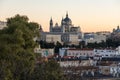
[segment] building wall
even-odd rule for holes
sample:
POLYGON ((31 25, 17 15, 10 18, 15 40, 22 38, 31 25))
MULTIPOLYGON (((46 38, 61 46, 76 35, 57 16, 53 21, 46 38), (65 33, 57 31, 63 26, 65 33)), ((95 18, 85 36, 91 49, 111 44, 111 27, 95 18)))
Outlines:
POLYGON ((41 49, 42 54, 43 58, 44 56, 47 57, 55 55, 54 54, 54 49, 41 49))
POLYGON ((55 42, 56 44, 57 41, 61 42, 61 35, 48 34, 46 36, 46 41, 49 42, 55 42))
POLYGON ((73 34, 70 34, 69 38, 69 42, 71 42, 71 44, 75 44, 78 45, 79 43, 78 39, 78 35, 76 34, 77 35, 73 34))
POLYGON ((118 55, 120 55, 120 46, 118 46, 118 55))
POLYGON ((99 43, 103 41, 106 42, 106 35, 100 34, 95 34, 94 38, 97 43, 99 43))
POLYGON ((63 48, 59 49, 59 54, 62 58, 64 56, 68 56, 81 57, 81 56, 88 57, 86 56, 93 57, 94 55, 94 50, 92 49, 88 50, 88 49, 81 50, 83 49, 72 49, 66 48, 63 48))
POLYGON ((100 72, 105 75, 110 75, 110 67, 108 66, 99 66, 100 72))
POLYGON ((87 43, 85 44, 90 43, 95 43, 95 42, 99 43, 103 41, 106 42, 107 36, 107 35, 100 33, 102 34, 98 33, 100 34, 96 33, 88 33, 84 35, 84 41, 87 43))
POLYGON ((78 49, 74 50, 75 49, 71 50, 70 49, 68 50, 67 51, 67 56, 75 56, 78 57, 83 56, 87 57, 85 56, 93 57, 94 55, 94 54, 93 50, 76 50, 78 49))
POLYGON ((65 61, 58 61, 61 67, 68 67, 75 66, 73 67, 82 66, 92 66, 93 62, 93 60, 91 63, 91 60, 84 60, 80 61, 78 60, 74 61, 74 60, 71 61, 69 60, 65 61))
POLYGON ((41 54, 42 57, 47 57, 55 55, 54 54, 54 49, 46 49, 36 48, 35 47, 34 52, 37 53, 41 54))
POLYGON ((77 61, 59 61, 60 66, 63 67, 76 66, 80 65, 79 64, 79 60, 77 61))
POLYGON ((110 57, 111 55, 111 57, 116 55, 116 50, 110 49, 95 49, 94 52, 95 56, 108 57, 110 57))
POLYGON ((61 44, 62 43, 72 44, 79 45, 79 41, 81 37, 79 39, 80 33, 79 35, 76 33, 65 33, 51 32, 41 32, 40 35, 40 39, 37 40, 42 40, 48 42, 55 42, 55 44, 58 40, 61 44))
POLYGON ((94 55, 95 59, 97 57, 112 57, 120 55, 119 52, 120 54, 120 49, 119 51, 120 47, 119 47, 115 49, 82 49, 68 48, 63 48, 59 49, 59 54, 61 57, 66 56, 72 56, 77 57, 84 56, 88 56, 93 57, 94 55))
POLYGON ((60 48, 59 51, 59 56, 63 57, 64 55, 65 57, 65 54, 68 48, 60 48))
POLYGON ((110 70, 111 74, 114 73, 115 73, 119 72, 120 74, 120 67, 118 66, 110 66, 110 70))

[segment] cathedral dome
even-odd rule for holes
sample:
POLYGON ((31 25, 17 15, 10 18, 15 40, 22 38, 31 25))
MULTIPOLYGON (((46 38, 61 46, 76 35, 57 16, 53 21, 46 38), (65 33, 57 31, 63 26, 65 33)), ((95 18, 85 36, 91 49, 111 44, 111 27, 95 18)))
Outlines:
POLYGON ((72 22, 70 18, 68 16, 68 12, 66 15, 66 18, 63 19, 63 22, 67 24, 72 24, 72 22))
POLYGON ((71 19, 67 17, 62 21, 67 22, 71 22, 71 19))

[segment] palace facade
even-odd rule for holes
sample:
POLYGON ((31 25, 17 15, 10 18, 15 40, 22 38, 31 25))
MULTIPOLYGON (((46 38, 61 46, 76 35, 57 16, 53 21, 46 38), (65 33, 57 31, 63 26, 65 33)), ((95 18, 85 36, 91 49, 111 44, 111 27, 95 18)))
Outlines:
POLYGON ((42 40, 48 42, 55 42, 56 44, 57 41, 61 43, 72 44, 78 44, 79 42, 82 38, 82 34, 80 26, 75 26, 72 24, 72 20, 69 18, 68 13, 66 13, 66 17, 64 18, 62 18, 61 23, 59 26, 58 23, 54 23, 56 24, 54 25, 52 17, 50 20, 49 31, 50 32, 44 32, 40 26, 40 36, 41 34, 40 40, 42 40))

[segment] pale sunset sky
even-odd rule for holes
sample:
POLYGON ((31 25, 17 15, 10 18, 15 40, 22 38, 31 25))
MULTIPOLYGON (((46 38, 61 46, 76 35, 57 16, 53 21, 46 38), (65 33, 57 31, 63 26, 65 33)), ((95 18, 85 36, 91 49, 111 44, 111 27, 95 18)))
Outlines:
POLYGON ((64 17, 65 19, 66 11, 68 11, 69 18, 71 18, 72 22, 74 25, 75 26, 80 26, 82 31, 84 32, 88 32, 105 31, 112 31, 112 29, 118 27, 116 26, 120 25, 120 0, 0 0, 0 21, 6 21, 6 17, 7 18, 11 17, 17 14, 24 15, 29 16, 27 17, 31 20, 30 21, 38 22, 37 23, 41 24, 44 31, 49 31, 49 21, 52 16, 53 19, 54 25, 57 21, 59 25, 60 25, 62 17, 64 17))

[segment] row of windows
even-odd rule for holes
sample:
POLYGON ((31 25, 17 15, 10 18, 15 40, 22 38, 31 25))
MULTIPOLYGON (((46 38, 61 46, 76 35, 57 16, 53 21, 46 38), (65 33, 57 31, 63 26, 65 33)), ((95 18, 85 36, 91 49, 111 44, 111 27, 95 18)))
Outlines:
MULTIPOLYGON (((102 54, 99 56, 116 56, 114 54, 106 55, 107 54, 102 54)), ((96 54, 95 56, 97 56, 96 54)))
POLYGON ((104 50, 95 50, 95 52, 113 52, 115 51, 108 50, 102 51, 104 50))
POLYGON ((72 56, 73 55, 77 56, 78 55, 93 55, 93 53, 69 53, 67 54, 72 56))

